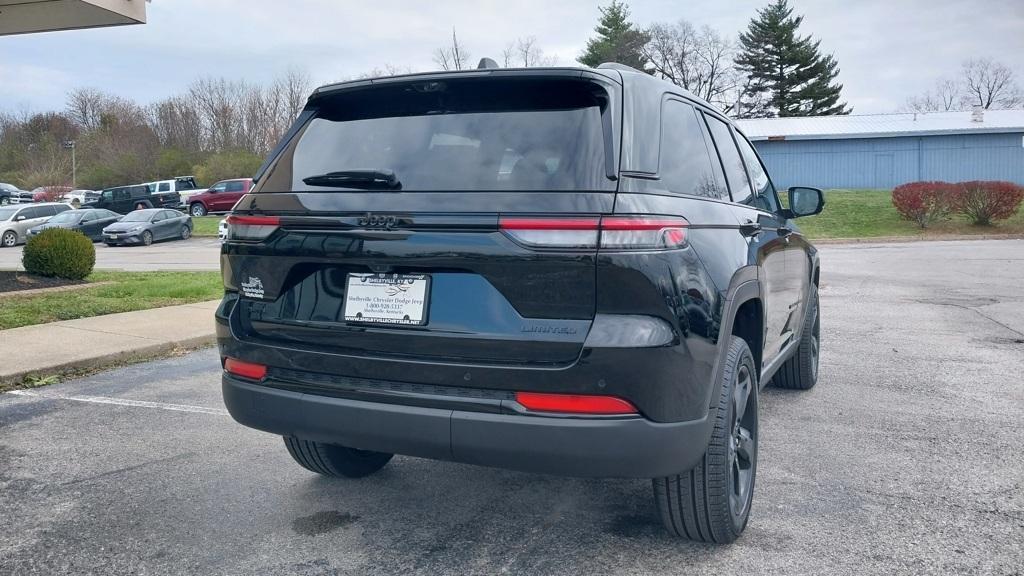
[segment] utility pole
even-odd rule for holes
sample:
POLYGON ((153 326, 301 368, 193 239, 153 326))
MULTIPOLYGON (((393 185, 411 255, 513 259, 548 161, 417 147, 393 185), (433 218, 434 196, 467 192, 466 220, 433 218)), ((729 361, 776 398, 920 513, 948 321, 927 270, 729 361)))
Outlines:
POLYGON ((77 190, 77 183, 76 185, 77 177, 76 152, 76 140, 67 140, 63 143, 63 147, 71 150, 72 158, 72 188, 77 190))

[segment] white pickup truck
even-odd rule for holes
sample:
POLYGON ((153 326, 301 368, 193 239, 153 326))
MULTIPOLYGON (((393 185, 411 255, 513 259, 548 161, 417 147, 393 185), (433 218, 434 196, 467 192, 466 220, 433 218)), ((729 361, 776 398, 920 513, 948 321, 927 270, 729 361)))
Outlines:
POLYGON ((182 206, 188 206, 188 198, 195 194, 208 190, 199 188, 198 189, 194 176, 180 176, 172 179, 149 182, 144 184, 149 187, 151 193, 158 193, 175 192, 179 194, 182 206))

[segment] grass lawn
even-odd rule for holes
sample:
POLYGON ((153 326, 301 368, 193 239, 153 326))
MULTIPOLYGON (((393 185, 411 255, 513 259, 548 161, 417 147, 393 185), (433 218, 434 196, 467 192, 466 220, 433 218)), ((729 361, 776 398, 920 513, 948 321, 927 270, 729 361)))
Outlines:
POLYGON ((937 223, 923 231, 916 224, 900 218, 891 201, 891 190, 830 190, 825 192, 826 200, 824 211, 820 215, 798 219, 798 225, 810 238, 862 238, 896 236, 940 237, 946 235, 995 234, 1024 234, 1024 208, 1009 219, 987 227, 974 226, 961 216, 953 216, 949 220, 937 223))
POLYGON ((9 296, 0 298, 0 330, 49 322, 161 307, 217 299, 223 294, 222 280, 218 272, 98 272, 89 276, 88 280, 94 282, 113 282, 102 286, 30 296, 9 296))
POLYGON ((222 215, 212 216, 192 217, 193 227, 193 235, 200 237, 216 237, 218 233, 218 225, 220 220, 225 217, 222 215))

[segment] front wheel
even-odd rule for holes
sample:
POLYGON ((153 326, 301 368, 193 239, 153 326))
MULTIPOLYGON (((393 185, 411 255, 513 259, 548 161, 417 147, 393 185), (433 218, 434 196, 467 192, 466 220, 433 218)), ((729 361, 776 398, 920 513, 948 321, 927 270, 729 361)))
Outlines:
POLYGON ((709 445, 701 461, 691 470, 682 474, 654 479, 653 484, 656 506, 665 527, 673 535, 707 543, 729 543, 739 537, 748 522, 753 494, 756 472, 758 433, 758 393, 757 376, 752 355, 746 342, 733 335, 730 339, 716 410, 712 412, 715 422, 709 445))
POLYGON ((0 238, 0 246, 7 247, 13 247, 17 245, 17 234, 12 231, 7 231, 0 238))
POLYGON ((385 466, 392 458, 393 454, 362 450, 289 437, 284 437, 284 441, 289 452, 293 459, 304 468, 322 475, 333 477, 362 478, 376 472, 385 466))
POLYGON ((197 202, 198 203, 193 203, 190 207, 190 214, 194 217, 202 217, 206 215, 207 211, 206 207, 202 204, 197 202))
POLYGON ((772 382, 774 386, 787 389, 807 390, 815 386, 817 380, 820 348, 820 317, 817 287, 812 284, 808 296, 808 304, 801 336, 796 353, 781 366, 774 376, 772 382))

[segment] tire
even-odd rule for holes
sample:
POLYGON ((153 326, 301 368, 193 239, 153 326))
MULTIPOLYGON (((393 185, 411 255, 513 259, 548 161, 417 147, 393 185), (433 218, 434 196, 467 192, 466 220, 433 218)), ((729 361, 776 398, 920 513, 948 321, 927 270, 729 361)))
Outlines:
POLYGON ((672 535, 696 541, 722 544, 732 542, 742 533, 748 522, 756 475, 758 428, 757 424, 758 398, 757 374, 752 356, 746 342, 735 336, 731 336, 717 406, 710 415, 716 420, 709 445, 701 461, 690 471, 677 475, 653 479, 654 496, 657 509, 665 527, 672 535), (736 411, 740 404, 743 412, 736 411))
POLYGON ((204 205, 199 202, 197 202, 190 205, 189 212, 191 216, 196 217, 202 217, 206 215, 208 211, 204 205))
POLYGON ((182 229, 180 236, 182 240, 187 240, 191 237, 192 231, 191 227, 185 225, 182 229))
POLYGON ((141 237, 142 239, 142 244, 149 247, 153 242, 153 236, 150 230, 144 230, 141 237))
POLYGON ((0 246, 5 247, 13 247, 17 245, 18 238, 16 233, 13 231, 7 231, 0 238, 0 246))
POLYGON ((8 197, 0 197, 0 206, 6 205, 10 204, 10 201, 8 197))
POLYGON ((147 205, 141 202, 135 205, 135 210, 139 210, 146 209, 149 207, 147 205))
POLYGON ((361 478, 376 472, 385 466, 392 458, 393 454, 361 450, 284 436, 284 442, 292 458, 299 464, 312 472, 331 477, 361 478))
POLYGON ((797 352, 782 365, 773 377, 772 384, 778 388, 802 390, 807 390, 813 388, 817 382, 820 346, 820 319, 817 287, 812 284, 809 295, 809 303, 797 352))

